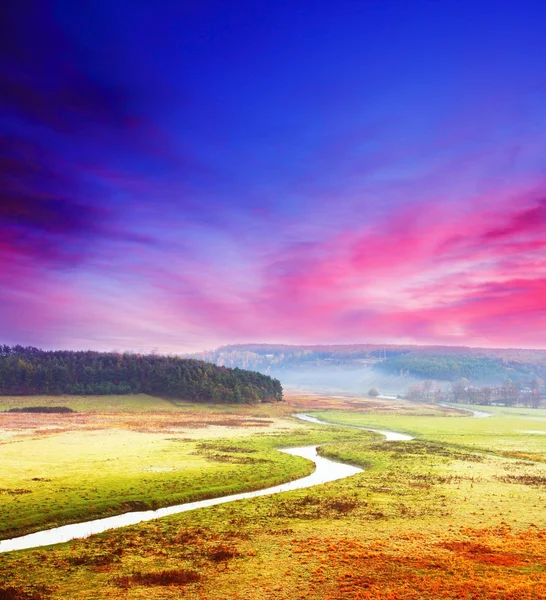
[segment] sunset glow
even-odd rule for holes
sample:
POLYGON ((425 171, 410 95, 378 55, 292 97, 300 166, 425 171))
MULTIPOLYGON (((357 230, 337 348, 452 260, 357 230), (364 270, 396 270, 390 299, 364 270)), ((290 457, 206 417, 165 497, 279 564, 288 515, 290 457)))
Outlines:
POLYGON ((10 3, 0 67, 5 84, 1 100, 0 323, 4 343, 50 347, 182 352, 236 342, 349 343, 361 342, 546 347, 546 48, 546 4, 526 0, 517 3, 479 2, 226 2, 202 0, 194 2, 94 2, 86 14, 75 2, 10 3))

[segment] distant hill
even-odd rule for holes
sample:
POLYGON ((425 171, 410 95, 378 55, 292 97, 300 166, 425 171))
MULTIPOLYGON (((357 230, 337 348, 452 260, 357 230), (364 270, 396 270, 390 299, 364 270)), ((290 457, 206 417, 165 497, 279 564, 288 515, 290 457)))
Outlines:
POLYGON ((397 393, 405 391, 414 382, 424 380, 435 380, 448 384, 463 377, 476 384, 500 384, 507 378, 523 382, 539 377, 546 380, 546 350, 472 348, 467 347, 357 344, 353 345, 305 345, 299 346, 268 344, 246 344, 225 346, 191 356, 219 365, 252 369, 278 377, 286 385, 311 385, 361 391, 374 386, 385 392, 397 393))
POLYGON ((279 381, 261 373, 215 365, 199 360, 169 356, 107 353, 87 351, 45 351, 35 348, 18 346, 12 347, 0 345, 0 395, 23 395, 56 394, 89 395, 143 393, 187 400, 247 403, 283 400, 283 391, 279 381))

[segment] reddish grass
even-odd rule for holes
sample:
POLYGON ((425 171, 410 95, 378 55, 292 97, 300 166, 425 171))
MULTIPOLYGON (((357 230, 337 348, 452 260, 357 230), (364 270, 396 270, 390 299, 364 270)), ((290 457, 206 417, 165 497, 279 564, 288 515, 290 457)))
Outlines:
POLYGON ((521 533, 513 533, 506 527, 494 529, 466 530, 460 533, 463 539, 451 538, 432 545, 421 534, 405 534, 403 545, 396 540, 385 542, 367 542, 359 539, 337 538, 292 540, 290 547, 291 555, 313 572, 313 592, 309 597, 333 600, 434 600, 441 598, 468 600, 534 600, 546 598, 546 532, 533 528, 521 533))

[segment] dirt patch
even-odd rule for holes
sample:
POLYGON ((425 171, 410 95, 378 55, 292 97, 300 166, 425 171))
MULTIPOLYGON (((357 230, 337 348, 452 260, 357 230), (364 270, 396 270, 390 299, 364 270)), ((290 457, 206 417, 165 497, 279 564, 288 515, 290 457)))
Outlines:
POLYGON ((44 586, 34 586, 26 588, 11 586, 0 587, 0 600, 45 600, 50 597, 49 590, 44 586))
POLYGON ((529 485, 534 486, 546 486, 546 476, 521 474, 519 475, 509 475, 497 476, 496 479, 504 483, 517 484, 529 485))
POLYGON ((354 496, 344 495, 333 497, 324 498, 314 495, 309 494, 300 498, 287 500, 279 500, 271 511, 270 516, 276 518, 306 519, 305 520, 329 518, 339 518, 367 505, 367 503, 354 496))
POLYGON ((199 581, 202 577, 196 571, 181 569, 167 570, 157 572, 136 572, 129 576, 122 576, 114 578, 114 583, 119 587, 126 589, 135 586, 182 586, 199 581))
POLYGON ((8 495, 15 496, 23 495, 32 493, 32 490, 28 489, 20 488, 13 489, 5 488, 0 488, 0 494, 4 494, 8 495))

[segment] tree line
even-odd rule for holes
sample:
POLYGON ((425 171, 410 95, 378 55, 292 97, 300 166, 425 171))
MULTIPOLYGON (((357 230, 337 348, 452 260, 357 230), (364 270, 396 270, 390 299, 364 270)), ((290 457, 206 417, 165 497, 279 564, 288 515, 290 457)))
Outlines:
POLYGON ((508 377, 514 380, 525 381, 537 376, 546 380, 546 350, 497 349, 435 346, 420 347, 396 345, 380 346, 368 344, 360 345, 294 346, 268 344, 247 344, 220 347, 214 350, 186 356, 224 366, 251 369, 266 373, 282 374, 289 370, 330 369, 361 370, 371 368, 379 372, 404 378, 456 381, 463 377, 481 384, 489 383, 499 385, 508 377))
POLYGON ((255 403, 283 400, 282 386, 278 380, 253 371, 218 366, 198 360, 169 356, 87 351, 46 351, 30 347, 0 345, 0 395, 55 395, 62 394, 85 395, 128 394, 143 393, 199 402, 206 401, 237 403, 255 403))
POLYGON ((501 382, 508 377, 513 379, 524 380, 536 377, 546 377, 546 366, 543 361, 523 361, 507 360, 502 357, 489 357, 465 355, 420 354, 416 352, 400 356, 390 357, 378 364, 377 368, 385 373, 404 376, 410 376, 424 379, 456 381, 462 378, 474 381, 496 381, 501 382))
POLYGON ((450 402, 480 405, 502 405, 506 406, 523 405, 530 407, 537 408, 542 404, 545 390, 545 382, 540 378, 536 377, 526 382, 516 382, 507 377, 501 386, 479 386, 471 385, 467 378, 463 378, 452 383, 449 389, 438 388, 432 380, 426 380, 422 384, 411 386, 406 397, 410 400, 432 402, 450 402))

